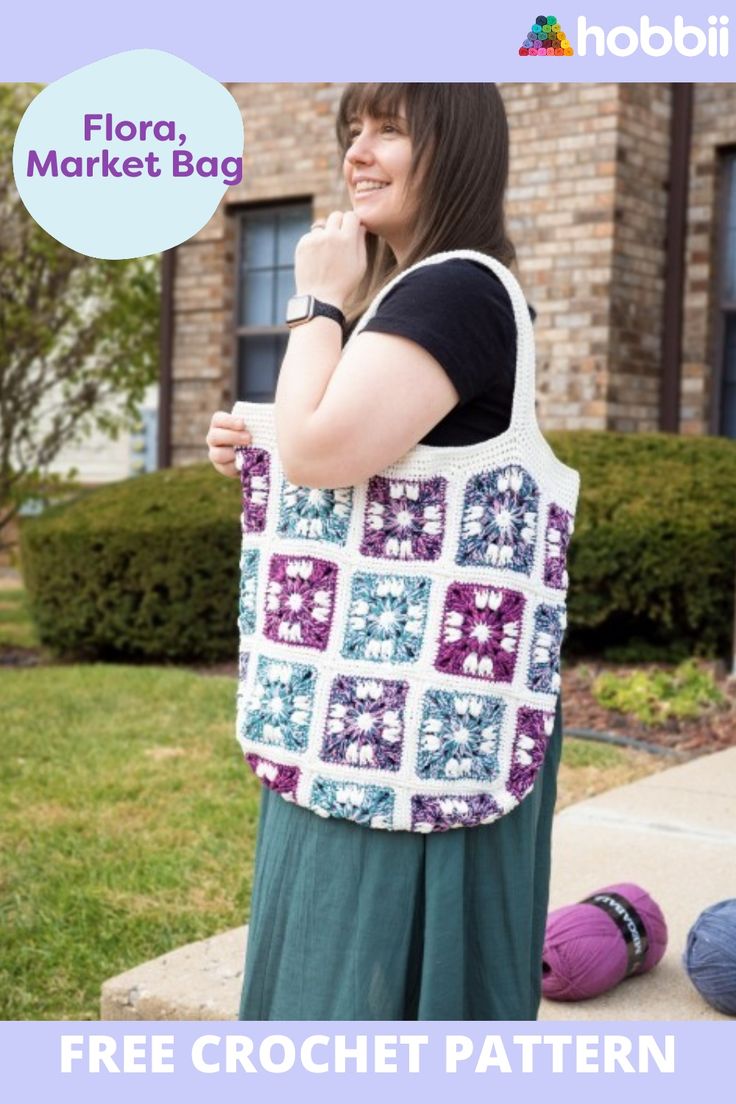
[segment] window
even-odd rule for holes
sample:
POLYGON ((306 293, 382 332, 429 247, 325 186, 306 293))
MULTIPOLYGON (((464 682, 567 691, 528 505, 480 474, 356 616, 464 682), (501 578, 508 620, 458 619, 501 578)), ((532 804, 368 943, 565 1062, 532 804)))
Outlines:
POLYGON ((722 195, 720 240, 722 244, 722 259, 719 282, 718 325, 719 339, 715 379, 721 383, 717 388, 718 409, 714 420, 716 432, 731 438, 736 438, 736 151, 730 150, 723 158, 721 168, 722 195))
POLYGON ((294 254, 298 239, 309 230, 312 219, 312 204, 303 202, 245 210, 239 214, 236 335, 237 339, 237 400, 269 402, 273 400, 279 368, 285 351, 289 332, 284 323, 286 303, 295 290, 293 270, 294 254))

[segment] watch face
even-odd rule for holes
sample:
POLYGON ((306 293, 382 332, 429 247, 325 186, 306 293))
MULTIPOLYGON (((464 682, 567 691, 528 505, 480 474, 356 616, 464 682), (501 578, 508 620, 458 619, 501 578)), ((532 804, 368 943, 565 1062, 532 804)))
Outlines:
POLYGON ((310 315, 311 295, 292 296, 288 301, 286 313, 286 323, 291 324, 308 319, 310 315))

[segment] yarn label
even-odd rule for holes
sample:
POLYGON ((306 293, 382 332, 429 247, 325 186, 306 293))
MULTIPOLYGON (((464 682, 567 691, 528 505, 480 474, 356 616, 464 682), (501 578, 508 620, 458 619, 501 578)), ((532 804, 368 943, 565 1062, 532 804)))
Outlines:
POLYGON ((649 947, 648 935, 642 918, 628 899, 619 893, 612 892, 595 894, 585 899, 580 903, 589 903, 603 910, 613 919, 620 931, 626 944, 628 962, 625 977, 630 976, 642 967, 649 947))

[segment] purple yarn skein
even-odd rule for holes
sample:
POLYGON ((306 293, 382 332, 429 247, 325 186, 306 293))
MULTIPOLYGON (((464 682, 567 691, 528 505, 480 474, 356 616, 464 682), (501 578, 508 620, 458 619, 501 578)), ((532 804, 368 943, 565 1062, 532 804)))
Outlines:
POLYGON ((543 955, 542 991, 545 997, 552 1000, 572 1001, 591 998, 610 990, 629 976, 648 972, 661 960, 667 945, 667 926, 663 913, 655 901, 640 887, 631 883, 619 883, 604 887, 589 896, 601 899, 599 905, 584 901, 555 910, 548 915, 543 955))

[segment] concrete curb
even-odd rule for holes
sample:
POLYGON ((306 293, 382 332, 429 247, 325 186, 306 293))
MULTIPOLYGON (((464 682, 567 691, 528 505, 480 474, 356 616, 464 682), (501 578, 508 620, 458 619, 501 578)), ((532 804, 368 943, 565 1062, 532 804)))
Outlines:
POLYGON ((105 981, 102 986, 100 1020, 219 1020, 236 1019, 242 985, 247 926, 232 929, 212 937, 185 945, 105 981))

